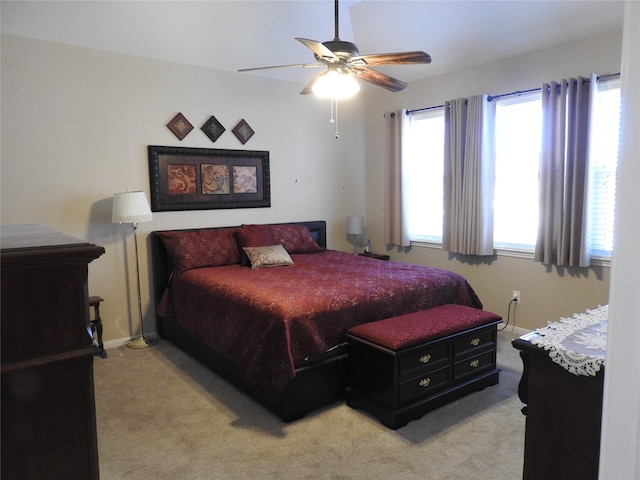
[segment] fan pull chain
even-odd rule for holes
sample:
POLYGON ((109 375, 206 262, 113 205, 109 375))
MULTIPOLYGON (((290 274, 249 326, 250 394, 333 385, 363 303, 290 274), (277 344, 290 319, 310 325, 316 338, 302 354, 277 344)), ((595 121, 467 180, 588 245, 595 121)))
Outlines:
POLYGON ((331 114, 329 123, 331 124, 335 124, 335 138, 339 140, 338 123, 338 100, 331 97, 330 102, 331 114))

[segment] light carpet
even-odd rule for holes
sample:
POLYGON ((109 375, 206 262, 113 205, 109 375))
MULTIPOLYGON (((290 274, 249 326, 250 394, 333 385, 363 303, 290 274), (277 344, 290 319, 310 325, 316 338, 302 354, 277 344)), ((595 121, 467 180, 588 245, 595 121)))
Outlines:
POLYGON ((338 402, 293 423, 286 424, 231 385, 168 342, 160 340, 157 346, 144 350, 134 350, 123 347, 108 350, 108 359, 95 358, 94 367, 100 474, 102 480, 140 479, 167 480, 319 479, 342 480, 352 479, 513 480, 522 478, 525 417, 520 412, 522 405, 517 395, 517 388, 522 372, 521 358, 509 342, 517 336, 507 330, 499 333, 497 361, 501 370, 500 383, 435 410, 395 431, 386 428, 373 418, 338 402))

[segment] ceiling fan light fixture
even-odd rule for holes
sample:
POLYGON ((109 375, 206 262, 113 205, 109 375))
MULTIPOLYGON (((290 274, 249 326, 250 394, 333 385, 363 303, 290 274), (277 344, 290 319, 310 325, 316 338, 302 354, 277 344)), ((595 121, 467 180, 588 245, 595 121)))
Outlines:
POLYGON ((352 75, 332 69, 324 73, 315 83, 312 88, 313 93, 320 98, 329 98, 339 100, 349 98, 356 94, 360 89, 359 85, 352 75))

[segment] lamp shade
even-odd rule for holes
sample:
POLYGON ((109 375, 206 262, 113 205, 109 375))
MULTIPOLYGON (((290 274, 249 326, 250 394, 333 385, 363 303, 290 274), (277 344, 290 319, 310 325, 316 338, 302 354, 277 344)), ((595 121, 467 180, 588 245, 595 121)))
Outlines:
POLYGON ((357 93, 360 88, 356 80, 348 73, 339 72, 335 70, 329 70, 319 77, 312 88, 313 93, 317 96, 321 98, 343 99, 351 97, 357 93))
POLYGON ((347 217, 346 229, 346 233, 352 235, 361 235, 364 230, 364 221, 363 217, 355 216, 347 217))
POLYGON ((126 192, 116 193, 113 198, 112 223, 137 223, 152 221, 152 213, 145 195, 142 191, 128 191, 126 192))

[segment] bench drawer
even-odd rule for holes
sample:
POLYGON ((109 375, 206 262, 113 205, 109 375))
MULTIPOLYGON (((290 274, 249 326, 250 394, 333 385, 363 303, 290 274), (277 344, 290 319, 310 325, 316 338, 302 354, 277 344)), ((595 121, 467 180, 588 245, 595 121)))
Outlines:
POLYGON ((449 353, 450 345, 445 343, 440 343, 435 345, 419 348, 402 355, 398 357, 399 375, 401 379, 410 378, 423 372, 427 372, 436 369, 449 361, 449 353))
POLYGON ((442 368, 404 382, 399 385, 398 394, 398 400, 400 404, 406 404, 418 398, 429 395, 447 384, 451 381, 451 367, 447 366, 442 368))
POLYGON ((496 364, 495 349, 481 354, 472 356, 464 360, 454 363, 454 381, 490 368, 495 368, 496 364))
POLYGON ((496 328, 492 327, 478 330, 462 335, 454 341, 453 349, 454 357, 458 357, 466 354, 474 350, 485 350, 488 348, 495 348, 496 338, 496 328))

